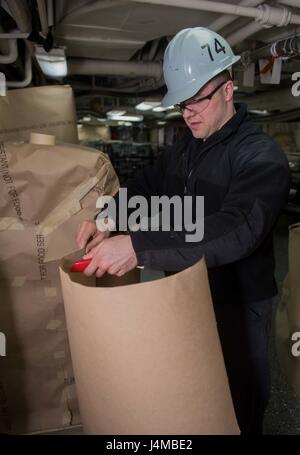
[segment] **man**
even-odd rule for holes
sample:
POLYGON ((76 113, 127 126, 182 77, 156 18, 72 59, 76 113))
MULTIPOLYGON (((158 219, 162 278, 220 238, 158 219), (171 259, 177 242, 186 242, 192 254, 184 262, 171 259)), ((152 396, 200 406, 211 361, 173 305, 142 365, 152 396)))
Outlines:
POLYGON ((99 276, 106 272, 120 276, 138 265, 173 273, 188 267, 205 256, 219 333, 236 414, 241 431, 245 434, 262 434, 263 416, 269 399, 270 375, 268 363, 268 339, 271 315, 272 298, 276 293, 272 237, 272 230, 288 195, 289 185, 289 172, 287 160, 277 144, 254 125, 248 115, 244 104, 233 104, 234 86, 228 70, 240 57, 235 56, 227 42, 219 35, 205 28, 192 28, 180 31, 167 46, 164 59, 164 74, 168 92, 163 100, 163 106, 178 105, 188 129, 184 137, 169 150, 164 153, 151 168, 146 168, 142 174, 128 183, 128 195, 143 195, 149 200, 152 195, 204 196, 204 237, 201 242, 187 243, 182 232, 175 231, 167 232, 138 231, 109 238, 97 231, 94 222, 84 222, 79 227, 77 237, 78 247, 83 248, 87 245, 87 256, 93 259, 86 271, 87 276, 95 273, 99 276))

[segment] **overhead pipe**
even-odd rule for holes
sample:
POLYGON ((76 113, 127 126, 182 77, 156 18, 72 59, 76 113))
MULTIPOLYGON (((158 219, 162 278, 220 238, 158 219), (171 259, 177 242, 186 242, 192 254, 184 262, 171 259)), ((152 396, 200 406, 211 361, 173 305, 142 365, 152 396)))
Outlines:
POLYGON ((8 43, 8 50, 9 48, 8 54, 4 55, 0 55, 0 63, 3 64, 9 64, 13 63, 17 60, 18 54, 17 42, 16 39, 9 39, 7 45, 8 43))
POLYGON ((292 35, 284 39, 279 40, 269 44, 260 48, 247 53, 252 61, 255 56, 255 59, 262 58, 269 58, 273 56, 277 56, 286 57, 291 56, 294 51, 295 54, 300 53, 300 34, 296 35, 292 35))
POLYGON ((256 33, 262 29, 262 25, 256 22, 251 22, 236 32, 226 37, 226 39, 231 46, 235 46, 235 45, 240 43, 244 40, 248 38, 250 36, 256 33))
POLYGON ((283 6, 281 7, 275 7, 264 4, 257 7, 251 7, 243 6, 208 0, 185 0, 184 2, 181 0, 132 0, 136 3, 140 3, 153 4, 161 6, 164 5, 169 7, 171 6, 185 9, 189 9, 207 11, 222 14, 229 14, 246 17, 251 17, 263 25, 272 26, 285 26, 289 24, 300 25, 300 15, 293 14, 293 13, 283 6))
POLYGON ((284 40, 288 38, 292 35, 295 36, 300 34, 300 26, 296 26, 291 30, 292 29, 283 28, 279 28, 277 33, 273 33, 276 31, 274 29, 266 30, 265 31, 264 37, 263 39, 264 43, 268 44, 272 44, 273 42, 278 41, 284 40))
POLYGON ((2 54, 0 54, 0 63, 3 64, 9 64, 13 63, 17 60, 18 56, 18 50, 17 43, 16 39, 12 39, 14 33, 10 34, 11 33, 2 33, 3 29, 0 24, 0 37, 1 39, 1 36, 4 41, 1 42, 1 50, 2 54), (2 47, 2 43, 6 45, 2 47))
POLYGON ((12 88, 21 88, 26 87, 31 83, 32 79, 32 64, 31 55, 29 51, 30 50, 27 50, 25 60, 25 78, 21 81, 6 81, 6 86, 12 88))
POLYGON ((31 20, 31 14, 28 6, 27 1, 21 0, 9 0, 7 3, 10 11, 17 25, 19 30, 22 32, 29 33, 32 31, 31 20))
MULTIPOLYGON (((26 39, 32 30, 31 19, 31 14, 26 0, 9 0, 7 3, 11 14, 17 24, 18 30, 14 30, 10 33, 0 33, 0 39, 8 40, 9 51, 8 55, 0 55, 0 63, 7 64, 14 63, 18 57, 17 38, 26 39)), ((31 83, 32 79, 31 54, 28 49, 25 58, 25 77, 23 81, 6 81, 7 87, 26 87, 31 83)))
POLYGON ((278 2, 281 4, 288 6, 299 8, 300 8, 300 5, 299 0, 279 0, 278 2))
MULTIPOLYGON (((240 43, 254 34, 263 29, 263 25, 257 22, 250 22, 250 23, 244 26, 240 29, 226 37, 226 39, 229 43, 232 47, 233 46, 240 43)), ((260 1, 261 4, 264 1, 260 1)))
POLYGON ((26 39, 31 31, 31 17, 27 2, 18 0, 10 0, 8 3, 9 10, 12 16, 17 24, 19 30, 15 30, 10 33, 0 33, 0 39, 8 39, 8 44, 9 52, 5 55, 0 55, 0 63, 5 64, 9 64, 13 63, 17 60, 18 56, 18 52, 17 43, 16 39, 21 38, 26 39))
POLYGON ((48 21, 46 5, 45 0, 37 0, 37 3, 38 9, 41 25, 41 29, 44 36, 46 37, 48 33, 48 21))
MULTIPOLYGON (((8 33, 0 33, 0 38, 2 35, 2 39, 5 39, 5 47, 0 48, 2 53, 4 54, 0 54, 0 63, 4 64, 5 65, 10 63, 14 63, 17 60, 18 56, 18 51, 17 40, 15 39, 11 39, 11 35, 8 33)), ((4 30, 3 29, 0 25, 0 31, 4 30)))
POLYGON ((97 85, 93 86, 87 83, 75 81, 72 82, 72 87, 74 90, 91 92, 94 94, 103 94, 107 95, 112 96, 116 94, 124 95, 133 94, 138 94, 143 97, 146 94, 152 94, 152 92, 163 87, 164 83, 158 84, 155 86, 150 87, 148 86, 142 86, 138 84, 136 86, 128 88, 114 88, 116 87, 111 88, 97 85))
POLYGON ((159 80, 162 76, 162 66, 160 63, 150 62, 136 62, 132 61, 126 62, 120 61, 111 61, 91 59, 68 59, 68 74, 87 75, 93 75, 97 76, 99 75, 122 76, 133 78, 138 77, 152 77, 159 80))
POLYGON ((17 60, 18 56, 17 38, 18 39, 27 39, 29 35, 28 33, 23 33, 17 30, 14 30, 8 33, 4 33, 0 32, 0 41, 1 39, 5 40, 9 40, 8 41, 7 45, 9 50, 7 54, 3 55, 0 55, 0 63, 5 64, 9 64, 13 63, 17 60))
POLYGON ((27 39, 29 35, 28 33, 24 33, 17 31, 13 32, 5 33, 0 33, 0 39, 9 39, 7 40, 14 39, 27 39))
POLYGON ((47 9, 48 21, 48 25, 49 27, 53 27, 54 25, 54 11, 53 0, 47 0, 47 9))
POLYGON ((160 41, 159 37, 158 39, 154 40, 151 47, 150 52, 149 50, 148 60, 151 61, 154 59, 158 49, 160 41))
MULTIPOLYGON (((215 31, 216 32, 220 31, 221 29, 235 21, 238 17, 235 15, 229 14, 231 15, 225 15, 218 18, 209 24, 207 28, 208 28, 215 31)), ((263 0, 243 0, 237 5, 242 6, 250 6, 254 7, 259 5, 265 1, 263 0)))

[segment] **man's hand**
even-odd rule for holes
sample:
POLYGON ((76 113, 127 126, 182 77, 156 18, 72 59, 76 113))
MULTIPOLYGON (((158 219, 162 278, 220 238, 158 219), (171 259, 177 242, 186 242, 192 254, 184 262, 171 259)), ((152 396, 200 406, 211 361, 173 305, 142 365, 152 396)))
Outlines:
POLYGON ((85 252, 87 253, 93 248, 102 242, 106 238, 109 236, 110 232, 108 231, 102 232, 97 230, 96 222, 92 221, 84 221, 79 224, 76 235, 76 242, 79 249, 85 248, 85 252))
POLYGON ((95 275, 100 278, 106 272, 112 275, 115 275, 119 277, 123 275, 136 267, 138 263, 135 252, 132 246, 131 237, 128 235, 119 235, 108 239, 102 240, 100 244, 91 249, 84 257, 83 259, 92 258, 91 263, 86 268, 83 273, 87 276, 95 275))

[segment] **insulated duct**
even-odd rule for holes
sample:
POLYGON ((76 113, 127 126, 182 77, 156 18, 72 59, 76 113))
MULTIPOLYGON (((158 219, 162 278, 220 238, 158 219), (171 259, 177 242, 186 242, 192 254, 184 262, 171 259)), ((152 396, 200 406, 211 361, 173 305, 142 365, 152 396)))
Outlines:
POLYGON ((72 75, 76 74, 81 75, 92 75, 97 76, 102 75, 119 76, 123 76, 131 78, 140 77, 152 77, 159 80, 162 76, 162 66, 160 63, 148 62, 125 62, 111 61, 87 59, 68 59, 68 74, 72 75))

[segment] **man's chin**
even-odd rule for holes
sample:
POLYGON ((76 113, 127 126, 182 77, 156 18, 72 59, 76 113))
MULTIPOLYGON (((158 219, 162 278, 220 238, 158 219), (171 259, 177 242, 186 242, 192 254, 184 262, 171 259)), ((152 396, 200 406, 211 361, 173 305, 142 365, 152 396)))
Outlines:
POLYGON ((194 138, 199 139, 204 139, 205 137, 205 135, 203 131, 195 130, 197 129, 192 129, 190 128, 191 131, 194 138))

